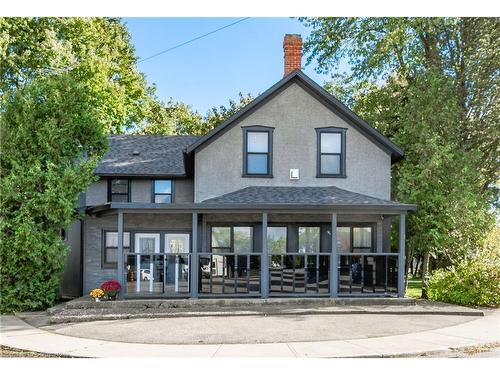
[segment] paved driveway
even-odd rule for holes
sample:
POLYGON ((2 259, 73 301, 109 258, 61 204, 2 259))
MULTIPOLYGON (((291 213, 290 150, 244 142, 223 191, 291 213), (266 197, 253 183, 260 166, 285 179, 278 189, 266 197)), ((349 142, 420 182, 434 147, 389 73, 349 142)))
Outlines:
POLYGON ((347 315, 308 315, 286 316, 187 317, 150 319, 136 319, 65 324, 41 328, 65 335, 111 341, 138 343, 171 344, 272 343, 358 339, 398 335, 425 331, 457 325, 477 319, 477 317, 463 316, 429 315, 378 315, 351 314, 347 315))

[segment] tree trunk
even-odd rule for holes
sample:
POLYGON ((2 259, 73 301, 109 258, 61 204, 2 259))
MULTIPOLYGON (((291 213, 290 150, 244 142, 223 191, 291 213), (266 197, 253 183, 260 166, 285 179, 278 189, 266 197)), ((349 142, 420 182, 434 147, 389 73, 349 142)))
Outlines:
POLYGON ((406 256, 405 278, 404 281, 405 291, 407 290, 408 286, 409 273, 413 258, 411 249, 406 256))
POLYGON ((414 270, 413 271, 413 276, 417 278, 418 270, 420 263, 421 257, 417 257, 417 259, 414 270))
POLYGON ((429 267, 430 255, 428 251, 426 251, 423 256, 422 271, 422 298, 427 299, 428 299, 428 285, 429 271, 429 267))

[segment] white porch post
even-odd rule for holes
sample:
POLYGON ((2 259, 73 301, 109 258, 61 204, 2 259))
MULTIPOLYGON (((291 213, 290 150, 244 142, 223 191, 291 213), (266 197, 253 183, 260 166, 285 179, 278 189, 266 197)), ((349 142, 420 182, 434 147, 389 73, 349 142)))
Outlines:
POLYGON ((404 282, 405 268, 405 242, 406 232, 405 228, 406 224, 406 213, 400 213, 399 236, 399 246, 398 269, 398 298, 404 298, 405 294, 404 282))
POLYGON ((195 299, 198 298, 198 280, 199 274, 198 269, 199 271, 198 258, 198 213, 194 212, 192 215, 192 239, 191 258, 190 262, 191 284, 190 286, 191 298, 195 299))
POLYGON ((262 241, 261 264, 261 298, 269 298, 269 259, 267 245, 267 232, 268 218, 267 213, 264 212, 262 215, 262 241))
POLYGON ((123 213, 120 209, 118 212, 118 231, 117 229, 118 243, 117 269, 117 280, 121 285, 121 289, 119 295, 120 299, 123 299, 124 295, 125 285, 123 274, 124 276, 124 265, 123 242, 123 232, 124 220, 123 213))
POLYGON ((338 260, 337 237, 337 214, 332 212, 331 221, 331 236, 332 246, 330 258, 330 298, 338 298, 338 260))

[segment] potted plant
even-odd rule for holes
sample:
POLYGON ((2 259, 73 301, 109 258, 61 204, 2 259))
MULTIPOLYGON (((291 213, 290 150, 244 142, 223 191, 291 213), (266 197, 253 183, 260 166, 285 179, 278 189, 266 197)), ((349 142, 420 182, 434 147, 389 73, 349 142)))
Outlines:
POLYGON ((89 295, 95 302, 99 302, 101 298, 103 298, 105 294, 103 290, 99 288, 96 288, 92 290, 89 295))
POLYGON ((104 292, 107 298, 110 299, 115 300, 117 296, 121 289, 121 284, 116 280, 109 280, 105 282, 99 287, 104 291, 104 292))

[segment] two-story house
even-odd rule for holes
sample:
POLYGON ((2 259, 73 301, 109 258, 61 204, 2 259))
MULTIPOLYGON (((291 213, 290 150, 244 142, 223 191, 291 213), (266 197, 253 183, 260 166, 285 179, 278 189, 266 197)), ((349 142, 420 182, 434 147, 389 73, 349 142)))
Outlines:
POLYGON ((126 298, 157 297, 165 298, 311 296, 324 297, 393 295, 403 297, 405 217, 416 206, 391 201, 391 166, 403 158, 403 150, 360 118, 301 71, 301 37, 287 34, 284 41, 285 75, 280 81, 205 136, 162 136, 114 135, 109 137, 109 150, 94 172, 101 178, 83 196, 86 215, 71 231, 73 248, 65 277, 66 282, 76 287, 77 293, 87 293, 107 279, 118 279, 122 285, 122 296, 126 298), (80 274, 82 287, 77 289, 80 274))

